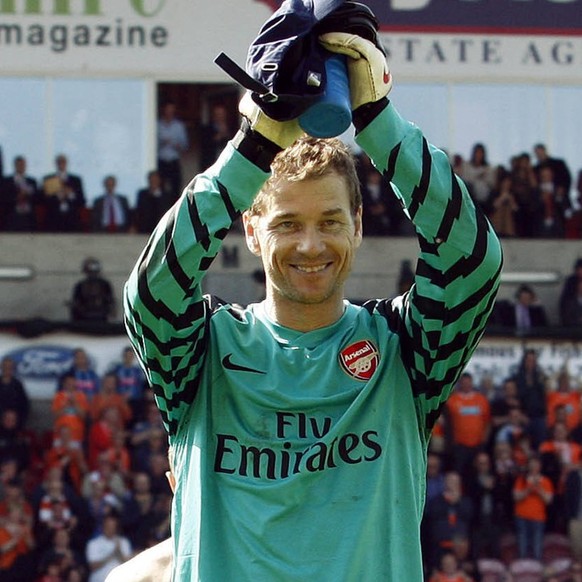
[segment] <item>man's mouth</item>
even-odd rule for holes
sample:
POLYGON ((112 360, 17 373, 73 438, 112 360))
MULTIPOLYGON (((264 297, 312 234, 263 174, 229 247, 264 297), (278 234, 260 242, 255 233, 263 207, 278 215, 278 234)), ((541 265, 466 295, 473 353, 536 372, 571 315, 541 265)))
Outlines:
POLYGON ((315 265, 293 265, 296 270, 306 273, 315 273, 323 271, 329 264, 330 263, 323 263, 325 264, 315 265))

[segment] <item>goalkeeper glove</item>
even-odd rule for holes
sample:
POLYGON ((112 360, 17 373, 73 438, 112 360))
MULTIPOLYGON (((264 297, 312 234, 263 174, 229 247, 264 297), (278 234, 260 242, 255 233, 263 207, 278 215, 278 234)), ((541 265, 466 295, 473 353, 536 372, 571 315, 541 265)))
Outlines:
POLYGON ((331 32, 319 36, 320 43, 330 52, 346 55, 350 89, 351 106, 353 111, 357 110, 360 106, 374 103, 387 96, 392 87, 392 78, 383 51, 370 41, 354 34, 338 32, 331 32))
POLYGON ((252 98, 250 92, 246 92, 239 104, 239 111, 243 117, 245 117, 250 125, 250 129, 256 132, 280 148, 284 149, 291 145, 300 137, 304 134, 296 119, 288 121, 277 121, 269 117, 262 111, 260 107, 252 98))

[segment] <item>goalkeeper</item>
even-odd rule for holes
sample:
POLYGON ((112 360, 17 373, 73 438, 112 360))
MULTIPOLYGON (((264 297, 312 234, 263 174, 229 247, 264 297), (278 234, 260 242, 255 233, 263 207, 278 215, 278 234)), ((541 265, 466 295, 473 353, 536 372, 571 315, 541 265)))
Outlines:
POLYGON ((423 574, 419 528, 423 512, 427 445, 435 420, 482 335, 498 286, 502 259, 499 242, 487 220, 472 202, 463 183, 452 172, 446 154, 429 145, 418 128, 401 117, 387 97, 392 84, 383 52, 373 43, 356 35, 330 32, 319 38, 327 50, 347 56, 352 114, 357 143, 394 187, 417 231, 420 247, 414 286, 396 299, 373 299, 359 307, 344 299, 344 287, 362 239, 362 204, 352 156, 339 140, 302 137, 297 121, 278 122, 268 117, 248 95, 240 103, 243 125, 212 167, 195 177, 156 228, 128 280, 124 295, 127 330, 156 395, 174 453, 176 488, 173 505, 174 581, 345 582, 421 582, 423 574), (266 276, 266 300, 243 308, 202 294, 201 282, 231 225, 242 214, 248 249, 262 260, 266 276))

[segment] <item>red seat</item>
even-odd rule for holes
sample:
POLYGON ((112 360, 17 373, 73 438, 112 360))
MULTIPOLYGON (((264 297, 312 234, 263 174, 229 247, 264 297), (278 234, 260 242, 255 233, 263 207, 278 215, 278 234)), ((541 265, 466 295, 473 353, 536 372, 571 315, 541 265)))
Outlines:
POLYGON ((509 573, 511 574, 513 582, 543 582, 544 574, 544 569, 543 565, 540 561, 533 559, 523 558, 514 560, 509 566, 509 573))
POLYGON ((481 582, 505 582, 508 575, 508 571, 504 563, 500 560, 489 558, 482 558, 477 561, 477 565, 481 582))

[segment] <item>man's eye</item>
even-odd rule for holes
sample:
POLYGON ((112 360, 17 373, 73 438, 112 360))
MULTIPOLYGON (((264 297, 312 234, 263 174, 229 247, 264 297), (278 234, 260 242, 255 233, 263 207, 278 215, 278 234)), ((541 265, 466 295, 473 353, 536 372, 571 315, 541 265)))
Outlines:
POLYGON ((294 228, 295 227, 295 223, 292 221, 282 221, 277 225, 278 227, 279 228, 283 230, 289 230, 294 228))

